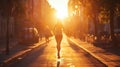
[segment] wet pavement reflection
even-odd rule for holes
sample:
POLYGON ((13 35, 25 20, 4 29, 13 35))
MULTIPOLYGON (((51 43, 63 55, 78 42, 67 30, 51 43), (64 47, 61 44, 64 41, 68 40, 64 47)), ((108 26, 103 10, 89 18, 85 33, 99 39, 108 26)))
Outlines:
POLYGON ((24 57, 25 58, 20 61, 16 63, 15 63, 9 67, 104 67, 104 65, 102 64, 94 58, 92 57, 87 53, 83 50, 79 48, 72 43, 71 43, 68 41, 66 36, 64 36, 61 44, 61 54, 60 52, 61 56, 60 54, 61 58, 59 60, 57 57, 57 52, 56 43, 54 38, 50 41, 37 48, 24 57))

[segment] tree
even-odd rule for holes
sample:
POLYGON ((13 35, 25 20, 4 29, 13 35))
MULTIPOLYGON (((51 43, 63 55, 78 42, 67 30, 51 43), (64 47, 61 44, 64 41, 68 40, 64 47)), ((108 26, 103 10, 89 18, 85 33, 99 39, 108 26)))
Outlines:
POLYGON ((9 54, 9 22, 11 15, 12 17, 14 13, 14 17, 17 17, 19 15, 24 15, 24 10, 26 9, 23 8, 23 4, 20 3, 25 1, 15 0, 0 0, 0 11, 2 15, 2 17, 3 17, 7 19, 6 26, 7 27, 6 30, 7 28, 6 33, 6 54, 9 54))
POLYGON ((6 27, 7 27, 6 30, 7 28, 6 33, 6 54, 9 54, 9 20, 12 12, 13 2, 12 1, 14 0, 9 1, 11 0, 1 0, 0 5, 1 3, 0 7, 1 5, 0 9, 3 17, 6 18, 7 18, 6 27))
POLYGON ((120 6, 119 8, 120 4, 120 0, 101 0, 101 4, 103 4, 103 7, 106 9, 109 14, 110 26, 110 33, 112 41, 115 43, 116 37, 115 39, 114 32, 114 28, 115 30, 114 23, 115 23, 114 20, 115 15, 118 15, 120 11, 119 12, 120 6))

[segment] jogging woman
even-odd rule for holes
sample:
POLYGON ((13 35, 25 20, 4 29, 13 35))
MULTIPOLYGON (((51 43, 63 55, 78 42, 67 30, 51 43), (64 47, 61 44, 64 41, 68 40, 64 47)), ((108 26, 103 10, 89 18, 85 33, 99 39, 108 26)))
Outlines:
POLYGON ((61 43, 63 37, 62 33, 62 29, 63 27, 61 22, 59 20, 55 26, 55 39, 57 43, 57 49, 58 53, 57 54, 58 58, 60 58, 60 55, 61 43))

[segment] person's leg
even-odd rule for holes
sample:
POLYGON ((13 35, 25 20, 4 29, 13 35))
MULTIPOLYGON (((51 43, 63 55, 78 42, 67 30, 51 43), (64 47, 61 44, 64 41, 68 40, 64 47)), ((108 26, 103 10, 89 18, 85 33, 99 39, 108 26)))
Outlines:
POLYGON ((46 42, 49 42, 49 38, 46 34, 45 40, 46 38, 46 42))
POLYGON ((57 39, 57 48, 58 54, 58 58, 60 58, 60 56, 61 44, 62 36, 59 36, 57 39))
POLYGON ((57 53, 59 59, 60 57, 60 44, 57 44, 57 48, 58 54, 57 53))

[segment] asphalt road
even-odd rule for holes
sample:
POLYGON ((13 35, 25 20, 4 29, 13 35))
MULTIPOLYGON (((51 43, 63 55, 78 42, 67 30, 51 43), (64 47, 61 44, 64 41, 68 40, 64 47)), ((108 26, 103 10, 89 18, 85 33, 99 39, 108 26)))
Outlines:
POLYGON ((29 53, 19 58, 17 59, 19 60, 15 60, 17 61, 13 63, 8 66, 9 67, 105 67, 104 64, 103 64, 93 57, 88 53, 86 52, 82 49, 77 46, 73 43, 68 40, 67 39, 65 36, 64 37, 61 44, 61 58, 59 59, 57 58, 57 54, 56 43, 55 39, 51 40, 51 41, 46 43, 39 47, 33 50, 29 53))

